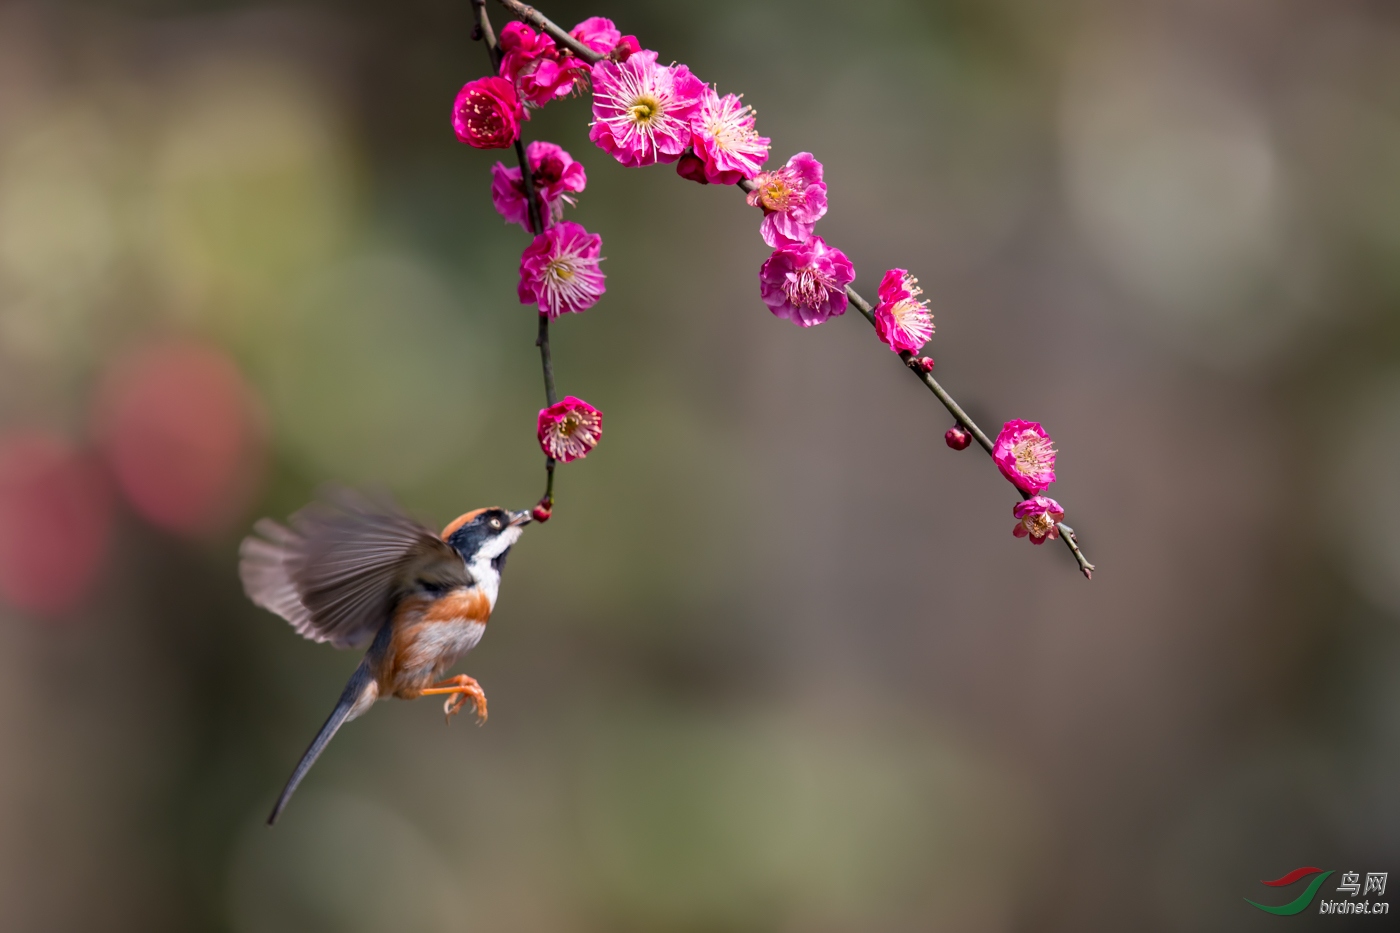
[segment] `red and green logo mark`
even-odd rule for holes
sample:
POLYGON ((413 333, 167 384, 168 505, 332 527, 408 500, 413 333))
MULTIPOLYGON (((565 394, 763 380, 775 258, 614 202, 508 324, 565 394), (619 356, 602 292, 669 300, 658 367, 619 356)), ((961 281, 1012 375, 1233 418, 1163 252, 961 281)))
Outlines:
POLYGON ((1286 916, 1298 914, 1309 907, 1321 886, 1333 872, 1313 867, 1300 867, 1275 880, 1267 880, 1260 882, 1271 887, 1287 887, 1310 875, 1315 875, 1305 888, 1294 900, 1280 906, 1269 906, 1244 898, 1248 903, 1261 910, 1275 915, 1286 916))

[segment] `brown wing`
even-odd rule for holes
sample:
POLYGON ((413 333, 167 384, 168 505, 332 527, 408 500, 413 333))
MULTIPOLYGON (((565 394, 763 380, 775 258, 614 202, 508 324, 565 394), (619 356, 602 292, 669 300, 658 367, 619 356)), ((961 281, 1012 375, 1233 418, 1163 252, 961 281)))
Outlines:
POLYGON ((266 518, 255 523, 255 533, 242 541, 240 571, 246 594, 254 603, 285 618, 302 637, 344 648, 366 645, 391 613, 395 598, 420 576, 447 587, 471 585, 471 578, 461 557, 433 532, 401 512, 388 500, 372 500, 339 488, 292 516, 287 527, 266 518))

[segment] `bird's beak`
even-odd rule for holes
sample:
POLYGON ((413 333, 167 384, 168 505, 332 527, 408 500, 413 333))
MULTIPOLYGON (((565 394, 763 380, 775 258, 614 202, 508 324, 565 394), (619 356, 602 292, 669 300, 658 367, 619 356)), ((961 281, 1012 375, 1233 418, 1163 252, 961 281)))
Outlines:
POLYGON ((510 513, 509 525, 513 527, 523 526, 533 521, 533 516, 529 510, 521 510, 510 513))

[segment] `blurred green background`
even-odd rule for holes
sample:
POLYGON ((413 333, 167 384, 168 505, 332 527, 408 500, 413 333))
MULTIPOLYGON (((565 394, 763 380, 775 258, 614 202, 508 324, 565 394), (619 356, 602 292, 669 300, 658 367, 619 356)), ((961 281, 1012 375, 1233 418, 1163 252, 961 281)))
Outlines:
POLYGON ((447 118, 455 90, 487 69, 465 0, 244 3, 233 0, 0 0, 0 887, 4 930, 835 933, 842 931, 1231 931, 1346 921, 1264 916, 1242 901, 1286 899, 1257 883, 1303 864, 1356 872, 1400 870, 1400 325, 1400 8, 1361 0, 1126 0, 1051 4, 1017 0, 547 4, 565 27, 595 13, 754 106, 778 161, 808 149, 825 162, 831 209, 818 231, 852 258, 868 296, 888 266, 914 270, 937 313, 936 375, 987 428, 1014 417, 1043 421, 1061 447, 1056 495, 1100 572, 1086 584, 1061 545, 1037 549, 1011 537, 1013 493, 982 454, 943 446, 949 419, 853 314, 803 332, 765 312, 754 278, 767 252, 739 193, 682 182, 668 166, 626 171, 587 142, 588 100, 553 103, 525 127, 584 161, 590 181, 570 217, 603 236, 608 295, 553 329, 558 386, 606 411, 606 437, 589 459, 560 467, 555 519, 528 531, 513 555, 489 637, 461 664, 489 693, 490 723, 443 722, 438 702, 382 704, 340 734, 274 831, 261 820, 357 659, 305 641, 241 595, 236 544, 258 515, 286 516, 328 481, 385 487, 434 526, 478 505, 529 506, 541 492, 535 315, 515 301, 516 264, 527 239, 492 211, 488 169, 500 155, 456 143, 447 118))

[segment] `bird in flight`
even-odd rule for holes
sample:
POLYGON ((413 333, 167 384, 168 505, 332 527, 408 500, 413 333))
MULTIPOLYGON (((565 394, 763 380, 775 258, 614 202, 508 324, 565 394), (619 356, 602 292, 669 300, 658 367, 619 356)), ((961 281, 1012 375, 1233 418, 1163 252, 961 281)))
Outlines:
POLYGON ((299 784, 341 726, 367 711, 378 699, 446 695, 444 710, 449 719, 471 701, 479 721, 487 719, 487 699, 476 679, 462 674, 443 679, 448 669, 481 639, 496 602, 506 556, 532 518, 530 512, 483 507, 463 514, 436 534, 388 502, 337 488, 292 516, 286 525, 262 518, 240 547, 240 573, 246 594, 254 603, 282 617, 303 637, 340 648, 368 648, 329 716, 290 776, 267 821, 274 824, 299 784))

